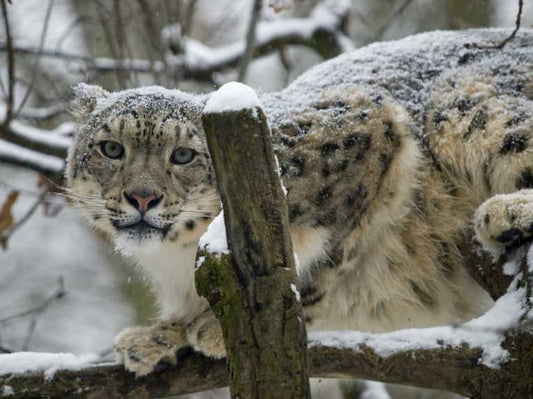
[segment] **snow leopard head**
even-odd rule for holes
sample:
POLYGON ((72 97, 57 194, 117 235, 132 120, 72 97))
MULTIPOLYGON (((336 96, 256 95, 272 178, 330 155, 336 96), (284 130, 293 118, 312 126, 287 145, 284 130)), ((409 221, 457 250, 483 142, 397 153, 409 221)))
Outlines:
POLYGON ((72 110, 80 122, 80 129, 68 156, 67 179, 73 197, 89 224, 108 234, 118 246, 124 249, 167 241, 192 242, 202 234, 210 220, 218 213, 220 203, 215 184, 213 171, 201 123, 201 112, 205 99, 201 96, 193 96, 179 91, 153 87, 110 93, 97 86, 81 84, 74 89, 75 95, 72 110))

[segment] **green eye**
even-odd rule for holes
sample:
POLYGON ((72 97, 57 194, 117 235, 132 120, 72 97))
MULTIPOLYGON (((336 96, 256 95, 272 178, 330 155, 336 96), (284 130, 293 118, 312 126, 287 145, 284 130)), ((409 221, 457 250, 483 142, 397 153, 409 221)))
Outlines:
POLYGON ((124 153, 124 149, 122 145, 117 142, 113 141, 103 141, 98 145, 100 145, 100 149, 103 155, 111 159, 118 159, 122 158, 124 153))
POLYGON ((175 164, 186 164, 191 162, 194 158, 196 154, 194 150, 187 148, 180 147, 175 150, 174 151, 171 156, 171 162, 175 164))

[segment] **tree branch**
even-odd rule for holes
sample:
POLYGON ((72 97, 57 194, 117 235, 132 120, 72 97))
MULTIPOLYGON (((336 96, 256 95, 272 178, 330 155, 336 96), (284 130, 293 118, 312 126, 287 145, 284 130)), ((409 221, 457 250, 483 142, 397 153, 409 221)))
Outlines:
MULTIPOLYGON (((31 78, 30 83, 18 107, 17 111, 13 114, 13 119, 16 119, 18 115, 21 111, 29 98, 34 86, 39 71, 41 59, 40 53, 38 57, 37 57, 33 66, 31 78)), ((54 2, 54 0, 49 0, 42 31, 39 46, 39 53, 42 52, 47 34, 48 28, 49 23, 54 2)))
MULTIPOLYGON (((358 378, 393 383, 407 384, 426 388, 450 390, 462 395, 471 396, 477 392, 484 381, 501 376, 501 371, 477 364, 483 350, 479 348, 444 348, 427 350, 417 349, 399 351, 389 356, 379 356, 374 350, 363 345, 356 349, 350 349, 318 344, 314 341, 308 351, 309 376, 317 378, 358 378)), ((76 392, 81 397, 124 397, 136 394, 140 397, 156 397, 178 395, 203 391, 227 386, 229 381, 228 374, 224 360, 215 360, 193 353, 178 362, 177 366, 171 369, 156 372, 146 377, 137 378, 120 365, 108 365, 89 367, 78 371, 64 370, 56 372, 54 378, 47 379, 43 371, 16 375, 8 374, 0 376, 0 386, 8 384, 14 391, 12 398, 32 397, 37 398, 61 398, 76 392)))
MULTIPOLYGON (((154 61, 139 59, 128 59, 96 58, 54 50, 45 49, 41 52, 38 48, 21 44, 14 45, 12 51, 18 54, 39 55, 45 57, 60 59, 78 64, 82 70, 96 71, 101 73, 123 71, 146 73, 166 74, 171 77, 178 76, 187 79, 212 82, 214 73, 237 67, 245 51, 246 46, 244 40, 229 45, 217 48, 212 48, 190 38, 178 38, 184 41, 184 49, 182 54, 169 54, 165 61, 154 61)), ((268 21, 261 21, 257 27, 257 34, 253 51, 253 57, 260 57, 271 53, 285 45, 303 45, 314 49, 325 58, 333 57, 352 48, 349 41, 340 30, 344 15, 333 11, 324 6, 320 3, 309 18, 268 21)), ((169 26, 163 32, 167 35, 172 35, 176 30, 169 26)), ((0 51, 7 51, 8 47, 7 43, 1 43, 0 51)))
POLYGON ((262 0, 254 0, 247 34, 246 37, 246 43, 245 50, 241 58, 239 72, 238 77, 238 81, 243 82, 246 76, 247 69, 250 62, 253 57, 253 53, 255 41, 257 24, 258 24, 261 14, 263 4, 262 0))
POLYGON ((63 158, 47 155, 34 151, 6 141, 0 140, 0 162, 23 167, 34 170, 46 176, 53 178, 60 178, 63 173, 65 163, 63 158))
MULTIPOLYGON (((5 118, 3 124, 4 126, 8 125, 13 113, 14 99, 15 68, 15 60, 12 40, 9 20, 7 12, 7 7, 6 0, 2 0, 2 12, 5 30, 6 38, 6 42, 5 46, 7 53, 8 84, 8 89, 6 105, 6 113, 5 118)), ((0 133, 0 137, 2 137, 1 132, 0 133)))
POLYGON ((473 47, 479 49, 503 49, 507 44, 509 42, 514 38, 520 29, 523 10, 524 2, 523 0, 518 0, 518 9, 515 23, 515 27, 511 34, 506 38, 499 43, 482 45, 484 44, 475 44, 477 43, 466 45, 466 47, 473 47))

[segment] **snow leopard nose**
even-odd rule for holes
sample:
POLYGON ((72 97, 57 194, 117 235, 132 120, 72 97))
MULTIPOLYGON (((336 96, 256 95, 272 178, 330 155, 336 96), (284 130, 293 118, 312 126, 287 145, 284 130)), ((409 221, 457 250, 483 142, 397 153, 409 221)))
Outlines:
POLYGON ((144 213, 153 208, 160 202, 164 195, 157 196, 153 193, 141 193, 133 192, 129 194, 124 191, 123 193, 125 198, 128 202, 130 204, 135 208, 139 210, 139 212, 144 213))

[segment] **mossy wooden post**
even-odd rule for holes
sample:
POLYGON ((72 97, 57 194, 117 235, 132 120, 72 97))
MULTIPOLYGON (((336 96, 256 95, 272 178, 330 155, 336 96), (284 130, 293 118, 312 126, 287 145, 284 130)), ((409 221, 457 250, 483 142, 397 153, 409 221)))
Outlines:
MULTIPOLYGON (((209 112, 204 110, 203 123, 222 201, 230 255, 215 255, 204 252, 205 260, 196 273, 198 293, 206 297, 222 326, 226 347, 232 397, 247 398, 310 398, 309 383, 306 367, 306 349, 307 341, 304 320, 296 290, 298 286, 289 231, 288 211, 275 161, 268 124, 261 107, 256 106, 236 110, 209 112)), ((259 103, 252 90, 241 85, 237 89, 244 89, 259 103)))

